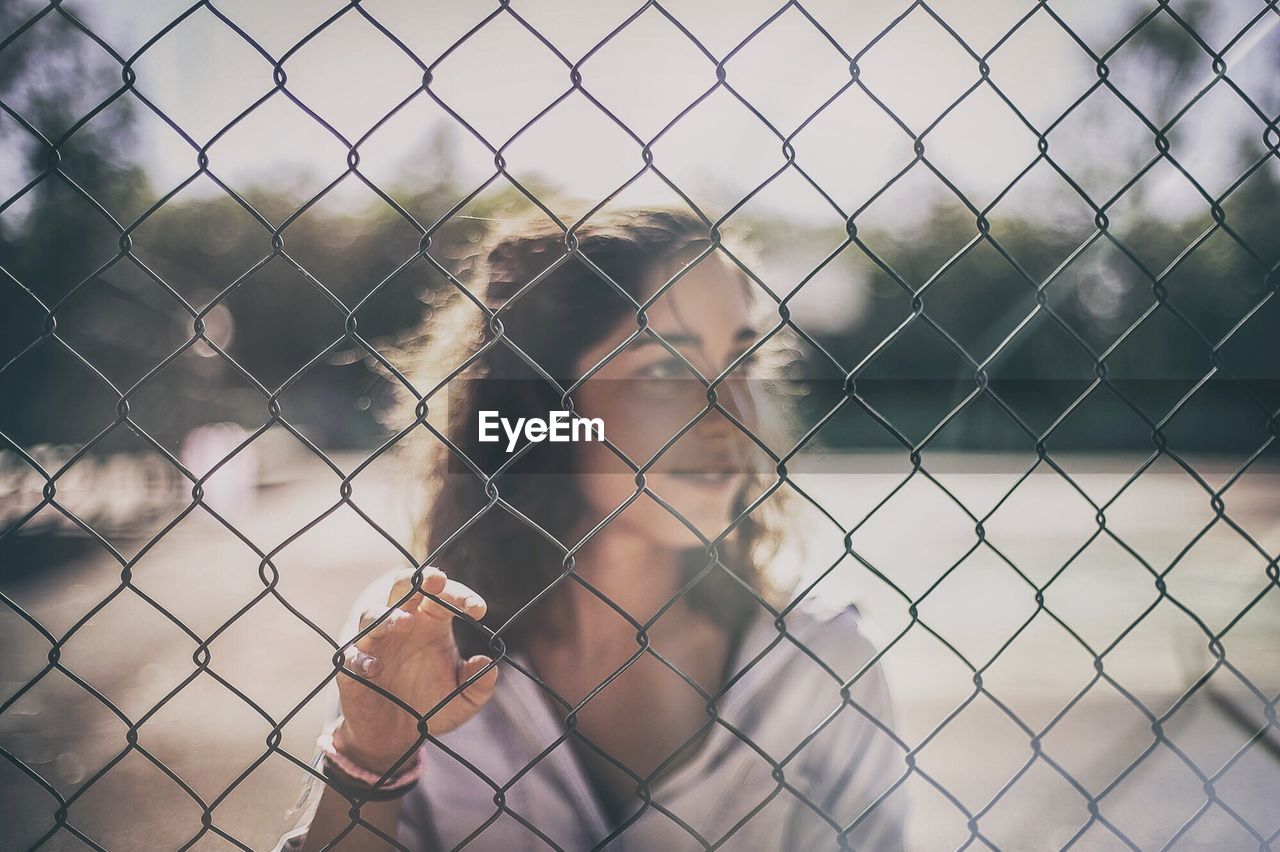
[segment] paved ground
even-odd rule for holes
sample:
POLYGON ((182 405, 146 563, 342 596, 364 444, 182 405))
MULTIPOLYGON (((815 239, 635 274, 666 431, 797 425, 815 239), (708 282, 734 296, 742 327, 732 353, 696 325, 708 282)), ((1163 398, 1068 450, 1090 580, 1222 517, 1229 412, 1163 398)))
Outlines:
MULTIPOLYGON (((1151 726, 1133 700, 1161 715, 1214 665, 1203 632, 1178 606, 1163 600, 1103 658, 1104 671, 1130 695, 1101 680, 1044 734, 1042 750, 1060 769, 1038 758, 977 822, 984 838, 1002 849, 1058 849, 1089 819, 1085 796, 1065 781, 1063 771, 1100 799, 1099 814, 1141 848, 1160 848, 1192 815, 1205 811, 1177 848, 1256 849, 1259 843, 1235 819, 1251 823, 1265 838, 1280 828, 1280 732, 1264 728, 1263 703, 1242 683, 1242 674, 1274 702, 1280 687, 1280 591, 1272 590, 1222 640, 1234 672, 1221 666, 1163 725, 1171 744, 1152 748, 1151 726), (1187 760, 1211 776, 1234 760, 1213 784, 1213 803, 1187 760), (1142 761, 1116 785, 1111 782, 1143 754, 1142 761)), ((922 600, 914 627, 902 598, 848 557, 818 587, 822 594, 853 595, 864 611, 869 634, 884 647, 906 629, 885 657, 903 740, 919 748, 918 767, 975 814, 1033 758, 1029 737, 985 694, 975 697, 971 669, 921 625, 930 627, 983 672, 984 687, 1030 728, 1040 731, 1095 677, 1094 657, 1035 604, 1032 588, 988 547, 981 547, 922 600)), ((1213 517, 1208 499, 1187 477, 1167 467, 1144 475, 1107 513, 1107 525, 1132 551, 1103 536, 1078 555, 1045 594, 1045 605, 1100 653, 1157 599, 1154 580, 1134 554, 1162 571, 1213 517)), ((132 593, 120 595, 75 634, 62 651, 63 662, 136 720, 193 672, 194 641, 132 593)), ((144 721, 138 741, 207 800, 215 799, 264 753, 269 724, 207 674, 200 676, 144 721)), ((136 565, 135 583, 205 637, 261 591, 257 558, 227 531, 203 516, 191 516, 167 535, 136 565)), ((125 747, 125 724, 56 671, 0 716, 0 742, 68 795, 125 747)), ((853 535, 854 550, 909 595, 919 597, 976 542, 972 523, 937 487, 917 477, 853 535)), ((325 674, 326 644, 269 598, 241 617, 211 643, 211 668, 279 719, 325 674)), ((200 830, 199 810, 175 783, 135 752, 116 765, 72 807, 70 821, 112 851, 177 848, 200 830)), ((283 595, 323 628, 335 630, 357 589, 399 557, 357 514, 344 507, 298 538, 275 557, 283 595)), ((1029 478, 984 526, 987 539, 1034 582, 1045 583, 1097 530, 1093 509, 1057 476, 1029 478)), ((59 636, 119 583, 119 567, 96 551, 45 541, 8 543, 1 552, 3 590, 59 636)), ((1267 586, 1264 559, 1221 521, 1183 556, 1168 578, 1168 592, 1217 632, 1267 586)), ((337 482, 321 466, 295 461, 272 463, 271 486, 257 490, 254 503, 227 510, 249 539, 272 548, 334 503, 337 482)), ((301 777, 297 769, 275 755, 258 766, 216 806, 215 823, 254 849, 267 847, 278 834, 301 777)), ((891 464, 844 456, 806 467, 796 481, 847 526, 855 524, 903 478, 891 464)), ((52 799, 5 761, 0 763, 0 848, 24 849, 52 823, 52 799)), ((956 848, 970 839, 966 816, 918 773, 899 793, 910 797, 912 849, 956 848)), ((1227 493, 1226 512, 1270 553, 1280 551, 1280 473, 1248 474, 1227 493)), ((986 514, 1019 475, 1007 458, 964 458, 940 464, 938 478, 978 515, 986 514)), ((11 612, 0 607, 0 701, 14 694, 48 659, 48 643, 11 612)), ((355 480, 355 502, 395 534, 403 535, 407 509, 394 495, 395 464, 387 461, 355 480)), ((841 533, 814 511, 801 516, 810 553, 781 560, 814 576, 842 554, 841 533)), ((1124 481, 1137 459, 1064 461, 1084 490, 1104 502, 1124 481)), ((322 707, 318 701, 307 705, 284 729, 284 748, 308 757, 322 707)), ((1074 848, 1123 848, 1117 837, 1096 824, 1074 848)), ((63 832, 41 848, 79 850, 84 845, 63 832)), ((195 849, 232 848, 208 834, 195 849)), ((1209 462, 1211 483, 1226 477, 1224 464, 1209 462)))

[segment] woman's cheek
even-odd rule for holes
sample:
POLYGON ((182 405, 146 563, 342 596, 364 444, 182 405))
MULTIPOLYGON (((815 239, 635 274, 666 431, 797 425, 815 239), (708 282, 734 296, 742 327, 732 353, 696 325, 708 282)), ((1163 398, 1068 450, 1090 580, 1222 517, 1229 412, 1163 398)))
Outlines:
MULTIPOLYGON (((674 516, 648 495, 642 494, 632 499, 637 490, 633 474, 583 474, 578 481, 585 498, 592 523, 597 523, 624 505, 624 509, 610 520, 609 525, 621 529, 628 529, 659 544, 679 547, 697 543, 696 537, 674 516)), ((651 490, 660 494, 665 501, 672 503, 671 499, 657 484, 657 475, 650 475, 648 483, 651 490)), ((700 522, 691 518, 690 522, 700 526, 700 522)))
MULTIPOLYGON (((621 451, 638 467, 647 464, 671 437, 678 432, 679 424, 670 427, 662 421, 643 411, 637 410, 619 414, 605 424, 605 433, 611 443, 621 451)), ((621 460, 615 458, 620 465, 621 460)))

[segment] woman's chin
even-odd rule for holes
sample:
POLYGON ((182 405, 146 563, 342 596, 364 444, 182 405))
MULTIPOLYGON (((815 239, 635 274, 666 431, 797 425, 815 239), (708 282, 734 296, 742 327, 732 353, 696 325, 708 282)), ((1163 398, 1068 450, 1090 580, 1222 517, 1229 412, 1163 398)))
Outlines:
POLYGON ((697 530, 706 540, 714 539, 723 532, 731 520, 727 503, 718 506, 681 499, 673 499, 663 494, 664 500, 679 517, 664 507, 655 503, 640 516, 633 520, 641 523, 636 530, 659 546, 678 548, 702 546, 703 542, 693 530, 697 530))

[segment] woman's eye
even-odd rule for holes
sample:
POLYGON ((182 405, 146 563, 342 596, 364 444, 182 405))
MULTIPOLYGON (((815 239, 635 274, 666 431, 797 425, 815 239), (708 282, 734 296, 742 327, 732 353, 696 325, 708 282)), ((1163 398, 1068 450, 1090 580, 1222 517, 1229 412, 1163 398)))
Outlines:
POLYGON ((692 376, 679 361, 672 359, 665 361, 659 362, 644 369, 641 373, 642 377, 653 379, 677 379, 692 376))

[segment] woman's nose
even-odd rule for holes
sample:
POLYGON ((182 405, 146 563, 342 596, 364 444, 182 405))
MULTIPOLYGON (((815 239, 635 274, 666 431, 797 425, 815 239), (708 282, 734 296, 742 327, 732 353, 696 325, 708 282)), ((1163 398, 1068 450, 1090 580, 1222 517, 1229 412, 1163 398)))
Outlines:
MULTIPOLYGON (((717 405, 722 410, 712 409, 704 419, 703 423, 716 424, 712 428, 717 432, 723 431, 736 435, 740 433, 740 428, 730 421, 729 416, 748 428, 754 427, 756 412, 755 401, 743 370, 739 369, 726 376, 714 387, 717 405)), ((693 381, 700 395, 705 395, 706 388, 693 381)), ((704 407, 708 404, 704 396, 698 403, 699 407, 704 407)), ((710 377, 718 375, 717 371, 707 372, 702 375, 710 377)), ((698 369, 703 371, 703 365, 698 363, 698 369)))
POLYGON ((717 399, 720 405, 742 424, 749 426, 754 422, 755 406, 747 379, 731 375, 717 386, 717 399))
MULTIPOLYGON (((755 408, 745 381, 739 378, 730 377, 715 386, 716 406, 703 419, 704 426, 703 435, 710 442, 731 444, 736 443, 738 439, 747 439, 741 431, 743 427, 750 429, 755 426, 755 408)), ((703 405, 707 404, 704 398, 703 405)))

